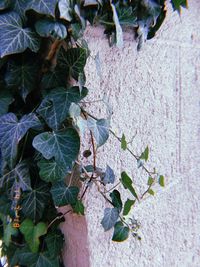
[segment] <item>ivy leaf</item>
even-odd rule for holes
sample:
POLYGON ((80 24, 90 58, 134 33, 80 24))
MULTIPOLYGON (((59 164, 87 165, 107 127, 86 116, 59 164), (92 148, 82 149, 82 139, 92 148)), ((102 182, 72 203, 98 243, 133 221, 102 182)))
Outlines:
POLYGON ((122 206, 122 203, 120 193, 118 190, 114 190, 114 191, 110 193, 110 196, 112 200, 112 202, 115 208, 116 208, 119 210, 119 214, 121 212, 123 204, 122 206))
POLYGON ((148 179, 147 185, 151 186, 154 182, 155 180, 150 176, 148 179))
POLYGON ((70 166, 72 163, 77 157, 79 152, 80 146, 80 139, 78 134, 77 131, 71 128, 70 128, 62 130, 53 132, 45 132, 38 135, 34 138, 33 143, 33 147, 41 153, 45 159, 51 159, 54 157, 57 164, 62 165, 66 167, 70 166))
POLYGON ((64 179, 67 173, 68 169, 67 169, 62 165, 57 164, 54 160, 49 160, 43 159, 38 162, 38 166, 40 170, 39 174, 42 180, 43 180, 48 183, 49 182, 53 183, 64 179))
POLYGON ((128 215, 129 211, 130 213, 131 207, 135 204, 135 200, 133 200, 127 199, 124 205, 123 214, 124 216, 128 215))
POLYGON ((102 178, 102 180, 105 185, 111 183, 112 185, 115 181, 115 175, 113 169, 111 169, 111 167, 107 165, 105 173, 102 178))
POLYGON ((4 231, 3 240, 6 246, 9 246, 9 244, 11 240, 12 235, 16 235, 18 231, 16 230, 18 229, 13 228, 12 223, 7 223, 9 224, 4 225, 4 231))
POLYGON ((67 31, 65 26, 61 23, 52 21, 47 19, 45 19, 37 21, 35 25, 36 31, 40 36, 45 37, 50 37, 50 36, 55 38, 56 39, 65 39, 67 35, 67 31))
POLYGON ((2 155, 4 158, 8 163, 11 169, 12 169, 15 163, 17 156, 18 145, 20 141, 24 136, 29 129, 32 128, 40 126, 41 124, 39 120, 34 113, 30 113, 26 115, 23 116, 19 121, 14 113, 8 113, 0 117, 0 143, 2 155))
POLYGON ((49 71, 43 75, 41 83, 42 87, 42 88, 47 89, 53 88, 57 87, 66 86, 67 83, 66 70, 65 68, 61 68, 57 65, 53 71, 49 71))
POLYGON ((172 5, 174 10, 177 10, 180 15, 181 9, 181 7, 187 8, 188 6, 188 1, 186 0, 171 0, 172 5))
POLYGON ((109 136, 109 121, 105 119, 102 119, 96 120, 92 118, 90 118, 86 121, 88 122, 88 127, 92 132, 97 143, 98 147, 102 146, 107 140, 109 136))
POLYGON ((29 2, 28 4, 29 0, 27 3, 27 0, 16 0, 11 4, 13 4, 12 9, 19 14, 22 19, 25 19, 25 13, 27 9, 29 2))
POLYGON ((51 192, 54 202, 55 205, 61 207, 59 206, 64 206, 70 204, 72 205, 76 203, 78 194, 79 192, 79 188, 74 186, 67 187, 64 182, 59 182, 55 184, 54 183, 51 189, 51 192))
POLYGON ((1 0, 0 3, 0 10, 3 10, 9 7, 10 5, 10 0, 1 0))
POLYGON ((130 229, 128 228, 130 227, 124 226, 124 224, 120 221, 116 223, 114 227, 114 231, 112 239, 113 241, 120 242, 124 241, 128 238, 130 229))
POLYGON ((4 90, 0 91, 0 116, 1 116, 8 112, 9 105, 13 102, 13 98, 9 91, 7 90, 4 90))
POLYGON ((56 88, 52 90, 51 91, 45 98, 42 102, 37 111, 44 119, 47 123, 52 129, 57 130, 61 127, 62 122, 69 116, 69 112, 70 106, 72 102, 77 103, 83 98, 87 95, 88 90, 84 87, 81 93, 80 94, 79 89, 76 85, 67 90, 64 88, 56 88))
POLYGON ((81 215, 85 216, 84 215, 84 206, 81 200, 77 200, 75 205, 73 205, 73 211, 78 214, 81 215))
POLYGON ((47 230, 47 227, 45 223, 41 222, 36 225, 34 225, 32 221, 29 219, 25 219, 22 223, 20 227, 20 230, 29 246, 32 252, 34 253, 38 252, 39 247, 40 243, 39 237, 46 234, 47 230))
POLYGON ((71 48, 66 51, 63 49, 61 49, 59 54, 58 55, 58 60, 60 67, 65 68, 66 68, 68 74, 72 77, 78 82, 79 74, 84 72, 84 68, 86 63, 87 55, 87 50, 83 48, 71 48))
POLYGON ((27 193, 23 196, 22 204, 21 205, 23 214, 27 217, 31 219, 35 222, 41 218, 43 214, 45 208, 48 203, 49 197, 49 189, 47 185, 45 184, 40 184, 39 186, 35 188, 31 191, 27 193))
POLYGON ((165 185, 164 177, 165 176, 161 175, 159 177, 158 183, 159 181, 160 186, 164 187, 165 185))
POLYGON ((123 133, 121 140, 121 148, 124 150, 128 149, 127 148, 127 143, 125 135, 123 133))
POLYGON ((133 26, 137 27, 137 18, 135 14, 134 15, 132 7, 119 7, 119 5, 116 6, 116 7, 119 21, 120 25, 133 26))
POLYGON ((29 28, 22 28, 22 21, 20 17, 17 13, 13 12, 8 12, 10 13, 5 13, 0 15, 0 57, 3 57, 10 54, 20 53, 25 51, 28 48, 34 52, 38 51, 40 47, 40 41, 36 33, 29 28))
POLYGON ((29 170, 28 166, 26 162, 22 162, 18 164, 17 164, 15 168, 4 175, 0 180, 0 187, 2 187, 7 183, 12 183, 14 187, 16 185, 17 185, 24 191, 32 190, 31 189, 31 184, 29 170))
POLYGON ((111 229, 115 224, 119 216, 119 212, 118 208, 106 208, 104 211, 104 216, 101 222, 102 225, 105 231, 107 231, 111 229))
POLYGON ((34 60, 35 58, 27 59, 29 60, 22 58, 22 59, 20 63, 18 63, 14 61, 10 61, 8 64, 7 71, 5 77, 5 81, 6 79, 7 86, 13 87, 17 87, 20 92, 20 93, 24 100, 25 100, 27 95, 35 88, 38 74, 38 63, 34 60))
POLYGON ((147 161, 149 157, 149 150, 148 146, 147 146, 144 151, 144 153, 143 151, 139 158, 144 160, 147 161))
POLYGON ((149 190, 148 188, 148 193, 153 196, 155 195, 155 192, 150 188, 149 190))
POLYGON ((47 15, 55 16, 55 10, 57 2, 57 0, 36 0, 38 1, 32 0, 31 4, 27 10, 30 9, 32 9, 39 13, 47 15))
POLYGON ((64 239, 62 232, 59 230, 55 230, 57 231, 48 234, 45 239, 45 243, 46 243, 49 255, 51 255, 52 258, 54 258, 58 255, 59 255, 62 248, 63 247, 64 239))
POLYGON ((123 35, 122 28, 121 28, 117 12, 115 7, 114 4, 111 4, 111 6, 113 14, 113 20, 115 24, 116 32, 116 41, 117 39, 116 43, 117 47, 122 48, 123 46, 123 35))
POLYGON ((98 5, 98 1, 96 0, 84 0, 84 6, 94 6, 98 5))
POLYGON ((132 185, 132 181, 131 179, 126 172, 122 172, 121 175, 121 180, 120 180, 126 190, 127 188, 137 200, 139 200, 136 192, 132 185))
POLYGON ((63 19, 67 20, 69 23, 72 19, 72 10, 70 2, 72 1, 68 0, 59 0, 58 6, 60 13, 60 18, 63 19))

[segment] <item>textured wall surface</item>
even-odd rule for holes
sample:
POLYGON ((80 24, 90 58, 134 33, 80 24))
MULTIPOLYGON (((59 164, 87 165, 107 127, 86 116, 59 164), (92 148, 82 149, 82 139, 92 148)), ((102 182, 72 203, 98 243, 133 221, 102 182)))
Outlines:
MULTIPOLYGON (((78 258, 67 267, 125 267, 129 266, 146 267, 200 267, 200 181, 199 177, 200 167, 199 139, 200 133, 200 0, 189 1, 189 10, 183 10, 181 20, 176 13, 168 12, 167 19, 156 38, 146 43, 141 52, 137 52, 136 45, 132 33, 125 33, 124 49, 120 50, 115 47, 110 48, 101 29, 89 29, 86 36, 93 57, 99 52, 102 71, 102 80, 97 74, 94 58, 90 58, 87 67, 87 85, 90 89, 89 100, 99 99, 106 94, 113 109, 112 128, 120 137, 123 132, 129 141, 135 135, 131 147, 135 153, 140 153, 148 144, 150 148, 149 167, 156 166, 166 178, 166 185, 165 189, 157 188, 155 197, 149 197, 133 209, 133 214, 141 223, 142 242, 136 241, 132 238, 122 243, 115 243, 111 241, 112 231, 105 232, 100 224, 103 214, 103 208, 109 206, 93 186, 85 199, 86 211, 86 225, 82 224, 83 236, 81 235, 82 229, 74 226, 74 233, 79 231, 80 238, 85 238, 85 248, 89 252, 81 252, 81 246, 75 236, 77 247, 76 256, 72 251, 67 257, 78 258), (80 265, 81 254, 89 253, 89 262, 83 260, 80 265)), ((119 142, 111 137, 106 145, 98 151, 98 165, 105 167, 107 163, 115 170, 118 177, 121 171, 126 170, 133 178, 134 183, 140 191, 144 190, 148 176, 140 170, 137 170, 136 163, 130 155, 121 151, 119 142)), ((106 111, 101 110, 97 102, 87 107, 100 118, 106 111)), ((74 244, 72 231, 68 238, 69 227, 73 227, 74 223, 69 224, 64 226, 66 237, 69 241, 69 246, 74 244)))

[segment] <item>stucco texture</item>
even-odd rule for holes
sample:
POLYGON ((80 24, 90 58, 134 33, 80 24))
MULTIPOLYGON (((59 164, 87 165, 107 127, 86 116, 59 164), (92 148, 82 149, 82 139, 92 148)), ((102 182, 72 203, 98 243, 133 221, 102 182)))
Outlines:
MULTIPOLYGON (((120 136, 124 133, 129 141, 135 136, 130 146, 137 155, 148 145, 150 149, 150 157, 148 167, 156 167, 166 178, 166 185, 164 189, 157 187, 155 197, 148 197, 133 209, 133 214, 141 223, 140 232, 143 240, 137 241, 131 237, 123 243, 111 242, 112 230, 105 233, 100 223, 103 216, 103 211, 105 207, 109 206, 93 186, 88 192, 84 200, 86 208, 86 220, 82 219, 82 226, 78 227, 74 226, 76 219, 69 219, 63 227, 69 246, 75 244, 76 249, 72 250, 66 247, 69 253, 65 252, 66 267, 125 267, 129 266, 146 267, 200 267, 200 161, 199 145, 200 121, 200 0, 189 1, 189 10, 182 10, 181 18, 169 8, 166 21, 155 38, 145 43, 141 51, 137 53, 137 45, 131 32, 125 32, 124 37, 124 48, 120 50, 115 47, 110 48, 102 30, 98 28, 88 30, 85 37, 89 43, 91 55, 87 65, 87 85, 90 90, 89 100, 100 99, 105 94, 113 110, 111 128, 120 136), (94 57, 99 51, 102 73, 102 80, 97 74, 94 57), (79 238, 85 242, 78 242, 79 238)), ((125 170, 133 177, 133 181, 138 191, 142 192, 145 188, 148 177, 143 171, 137 169, 137 165, 134 159, 125 151, 121 151, 119 142, 111 136, 109 140, 99 151, 97 155, 98 166, 105 167, 108 163, 114 170, 119 179, 120 172, 125 170)), ((105 109, 101 109, 97 102, 86 106, 99 118, 105 116, 105 109)), ((127 196, 121 187, 123 199, 127 196)))

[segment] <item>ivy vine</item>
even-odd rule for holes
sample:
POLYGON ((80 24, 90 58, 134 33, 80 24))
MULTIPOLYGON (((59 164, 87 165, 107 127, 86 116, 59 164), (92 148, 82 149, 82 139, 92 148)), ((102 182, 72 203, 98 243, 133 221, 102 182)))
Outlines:
MULTIPOLYGON (((86 79, 84 71, 87 59, 91 55, 84 37, 84 31, 88 22, 92 25, 103 25, 110 44, 123 45, 123 27, 131 27, 138 41, 138 50, 143 43, 154 36, 164 20, 166 15, 166 0, 115 0, 111 1, 101 0, 26 0, 0 0, 0 7, 0 184, 0 222, 1 256, 5 256, 8 266, 54 267, 63 266, 62 259, 63 235, 59 228, 59 224, 64 221, 65 214, 59 212, 57 208, 66 205, 71 206, 67 212, 74 212, 80 215, 84 215, 84 205, 82 201, 91 184, 95 185, 98 191, 111 206, 105 209, 101 223, 106 232, 114 227, 112 241, 125 241, 130 234, 139 239, 138 231, 139 223, 134 219, 127 219, 131 208, 148 194, 154 195, 153 187, 156 182, 164 187, 164 176, 158 173, 155 169, 151 171, 146 168, 145 163, 150 155, 148 146, 139 156, 131 150, 124 134, 120 137, 115 134, 110 127, 110 119, 99 119, 85 110, 81 101, 87 96, 88 90, 85 86, 86 79), (115 176, 115 172, 108 164, 104 170, 96 166, 96 152, 108 139, 110 135, 118 140, 121 148, 131 154, 137 162, 139 168, 146 172, 148 178, 147 189, 140 196, 133 184, 132 178, 124 170, 120 175, 119 181, 115 176), (92 156, 93 165, 85 165, 80 159, 80 147, 85 131, 90 135, 91 149, 82 152, 85 158, 92 156), (123 204, 117 185, 122 184, 128 195, 127 200, 123 204), (79 181, 74 183, 75 172, 79 181)), ((182 7, 187 7, 187 0, 171 0, 173 8, 180 13, 182 7)))

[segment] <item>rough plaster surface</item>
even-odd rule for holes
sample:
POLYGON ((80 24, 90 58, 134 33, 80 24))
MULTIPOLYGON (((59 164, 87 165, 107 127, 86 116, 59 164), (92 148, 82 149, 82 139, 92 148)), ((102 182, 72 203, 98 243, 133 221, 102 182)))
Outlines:
MULTIPOLYGON (((125 33, 125 47, 121 50, 109 47, 101 29, 89 29, 86 35, 93 57, 99 52, 102 71, 102 81, 97 74, 94 59, 90 58, 87 67, 87 85, 90 89, 90 95, 88 99, 100 99, 105 93, 113 109, 112 128, 120 137, 123 132, 129 141, 135 135, 131 147, 136 153, 140 153, 148 144, 150 148, 150 167, 156 166, 166 178, 166 189, 156 188, 156 197, 148 197, 132 211, 134 215, 141 223, 142 242, 136 241, 132 238, 123 243, 115 243, 111 242, 112 230, 105 233, 100 224, 103 214, 103 210, 107 205, 95 188, 91 188, 85 199, 86 211, 86 223, 82 222, 82 228, 75 226, 75 221, 69 219, 63 228, 68 241, 68 247, 76 245, 79 252, 70 249, 64 260, 75 259, 67 267, 125 267, 129 266, 146 267, 200 267, 200 181, 199 177, 200 165, 199 143, 200 123, 200 0, 189 1, 190 10, 184 10, 181 18, 175 13, 169 12, 167 19, 156 38, 146 43, 141 52, 137 52, 133 36, 129 33, 125 33), (84 253, 89 253, 84 262, 84 253), (76 240, 79 233, 80 243, 76 240), (86 247, 81 250, 82 245, 86 247)), ((134 183, 140 192, 145 189, 145 185, 148 178, 145 174, 136 168, 136 163, 130 155, 120 150, 120 145, 112 136, 107 144, 98 152, 98 164, 104 168, 108 163, 115 170, 118 177, 121 171, 126 170, 133 178, 134 183)), ((100 109, 97 102, 87 107, 99 117, 105 115, 105 110, 100 109)))

